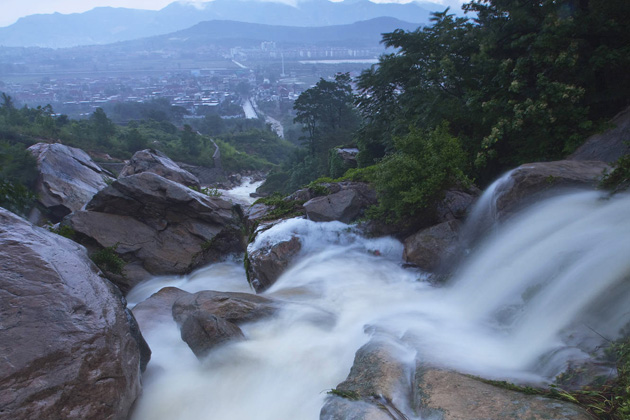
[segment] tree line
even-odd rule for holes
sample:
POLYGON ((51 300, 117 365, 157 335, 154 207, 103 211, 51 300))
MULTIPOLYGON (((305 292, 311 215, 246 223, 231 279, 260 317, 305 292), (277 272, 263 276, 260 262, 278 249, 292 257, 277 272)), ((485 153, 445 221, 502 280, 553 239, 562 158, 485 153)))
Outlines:
POLYGON ((323 80, 302 94, 295 103, 296 121, 303 125, 305 148, 295 154, 291 161, 273 171, 267 183, 270 188, 288 192, 319 177, 337 177, 329 147, 351 145, 359 149, 358 168, 347 173, 345 178, 364 179, 373 183, 380 195, 380 205, 373 215, 391 220, 411 217, 434 199, 447 185, 474 181, 482 187, 507 169, 526 162, 557 160, 569 155, 590 135, 605 128, 605 122, 630 103, 630 2, 623 0, 592 1, 588 0, 475 0, 463 6, 467 17, 457 17, 448 10, 433 14, 431 24, 413 31, 398 30, 383 35, 383 43, 393 52, 380 56, 379 63, 352 80, 346 75, 340 75, 334 80, 323 80))

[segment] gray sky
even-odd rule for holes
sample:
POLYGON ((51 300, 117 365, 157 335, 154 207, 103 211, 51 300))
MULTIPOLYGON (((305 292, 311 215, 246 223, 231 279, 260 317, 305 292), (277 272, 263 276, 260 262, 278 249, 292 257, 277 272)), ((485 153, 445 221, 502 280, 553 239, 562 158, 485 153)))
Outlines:
MULTIPOLYGON (((104 6, 158 10, 176 0, 0 0, 0 27, 9 25, 13 23, 20 17, 35 14, 45 14, 57 12, 67 14, 87 11, 95 7, 104 6)), ((432 0, 430 2, 459 7, 465 0, 432 0)), ((369 0, 378 3, 408 3, 414 0, 369 0)), ((255 0, 258 1, 275 1, 294 5, 300 0, 255 0)), ((187 0, 188 3, 202 3, 204 0, 187 0)))

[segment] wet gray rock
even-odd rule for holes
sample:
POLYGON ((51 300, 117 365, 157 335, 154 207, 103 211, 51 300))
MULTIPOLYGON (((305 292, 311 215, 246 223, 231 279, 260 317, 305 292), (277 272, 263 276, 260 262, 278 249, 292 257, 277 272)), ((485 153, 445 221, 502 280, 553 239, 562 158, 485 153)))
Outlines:
POLYGON ((377 335, 357 352, 350 373, 345 381, 339 384, 327 399, 320 413, 320 420, 392 420, 401 420, 419 417, 432 420, 521 420, 525 419, 540 420, 546 419, 563 420, 587 420, 591 418, 584 410, 573 404, 536 395, 531 395, 495 386, 462 374, 424 364, 415 360, 415 352, 392 340, 377 335))
POLYGON ((176 182, 185 186, 189 186, 200 187, 199 179, 191 173, 183 169, 162 152, 154 149, 146 149, 136 152, 133 156, 120 172, 119 177, 123 177, 146 172, 154 173, 172 181, 176 182))
POLYGON ((505 218, 514 212, 536 201, 556 193, 562 189, 595 189, 602 178, 604 172, 612 170, 605 162, 595 161, 576 161, 564 160, 551 162, 540 162, 521 165, 512 171, 508 179, 496 189, 496 211, 499 218, 505 218))
POLYGON ((278 242, 255 249, 248 250, 246 265, 247 275, 250 283, 258 293, 262 292, 274 284, 279 277, 287 268, 293 259, 300 252, 302 245, 298 237, 292 237, 290 240, 278 242))
POLYGON ((220 260, 230 254, 244 251, 240 216, 232 204, 219 198, 206 196, 150 172, 146 172, 119 179, 97 194, 84 210, 76 212, 65 219, 63 223, 68 225, 77 232, 76 239, 92 250, 115 246, 116 253, 127 263, 121 276, 107 275, 125 292, 149 275, 174 274, 184 274, 201 265, 220 260))
POLYGON ((630 106, 613 118, 611 123, 614 127, 600 134, 596 134, 587 139, 575 152, 568 157, 569 160, 588 161, 603 161, 611 164, 624 155, 630 153, 630 106))
POLYGON ((175 287, 165 287, 152 295, 146 300, 135 305, 132 311, 142 331, 148 331, 152 329, 166 324, 170 322, 174 322, 172 314, 173 303, 182 296, 187 296, 192 294, 175 287))
POLYGON ((196 312, 201 312, 214 315, 236 324, 255 321, 271 315, 276 312, 277 308, 273 301, 264 297, 246 293, 230 292, 204 291, 193 294, 187 294, 179 296, 172 306, 172 316, 179 324, 183 324, 187 317, 196 312))
POLYGON ((439 268, 441 261, 448 259, 457 254, 458 250, 458 233, 462 222, 455 220, 451 220, 422 230, 404 240, 404 248, 403 259, 408 262, 413 264, 426 271, 433 271, 439 268))
POLYGON ((420 365, 416 372, 415 386, 417 410, 423 418, 431 418, 447 420, 519 420, 523 419, 540 420, 546 419, 563 420, 592 420, 592 417, 579 407, 569 403, 536 395, 530 395, 494 386, 455 372, 420 365))
MULTIPOLYGON (((277 308, 274 302, 263 297, 245 293, 206 291, 193 294, 181 293, 172 306, 172 316, 181 328, 181 336, 198 358, 203 358, 215 347, 232 340, 244 339, 244 335, 238 325, 248 322, 252 322, 271 315, 276 312, 277 308)), ((176 296, 172 290, 168 295, 176 296)))
POLYGON ((181 327, 181 334, 182 340, 186 342, 197 358, 204 358, 213 349, 226 342, 240 339, 244 339, 244 335, 238 326, 221 318, 211 314, 196 312, 186 318, 181 327))
POLYGON ((125 420, 141 389, 139 373, 141 365, 147 362, 141 360, 141 346, 148 350, 120 293, 110 282, 103 278, 87 256, 85 249, 74 242, 35 226, 0 208, 0 355, 0 418, 13 420, 28 419, 102 419, 125 420))
POLYGON ((469 188, 453 188, 445 191, 443 199, 438 202, 436 208, 436 221, 441 223, 453 220, 461 220, 465 218, 475 201, 481 193, 479 189, 473 186, 469 188))
POLYGON ((336 184, 322 185, 332 193, 322 196, 313 198, 303 204, 308 219, 319 222, 331 221, 336 220, 346 223, 350 223, 360 217, 368 206, 376 203, 376 193, 365 183, 346 182, 336 184), (331 192, 337 189, 339 191, 331 192))
POLYGON ((398 345, 387 340, 374 338, 357 351, 353 365, 347 379, 338 385, 333 392, 327 399, 320 414, 320 420, 341 420, 345 419, 364 420, 402 420, 406 418, 404 413, 409 414, 410 406, 412 385, 410 380, 413 376, 415 365, 404 362, 406 357, 405 350, 398 345))
POLYGON ((42 206, 46 208, 48 214, 43 215, 55 223, 71 212, 79 210, 99 191, 106 187, 108 182, 113 180, 108 173, 98 166, 83 150, 59 144, 38 143, 27 149, 36 157, 39 173, 39 177, 36 188, 38 199, 42 206))

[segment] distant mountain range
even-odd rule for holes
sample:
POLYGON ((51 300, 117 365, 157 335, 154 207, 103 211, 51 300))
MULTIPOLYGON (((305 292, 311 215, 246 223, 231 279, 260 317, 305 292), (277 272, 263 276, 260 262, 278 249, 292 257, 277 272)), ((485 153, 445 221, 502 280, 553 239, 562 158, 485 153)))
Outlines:
POLYGON ((381 41, 383 33, 391 32, 396 29, 413 30, 417 28, 418 24, 406 22, 390 17, 382 17, 345 25, 337 25, 318 27, 302 27, 271 25, 239 22, 226 20, 201 22, 190 28, 169 34, 129 41, 112 45, 127 50, 150 50, 174 49, 187 50, 213 43, 217 43, 226 46, 247 46, 254 45, 259 46, 262 41, 272 41, 277 43, 279 47, 287 47, 299 45, 318 46, 342 46, 358 48, 366 47, 371 48, 377 47, 381 41))
POLYGON ((175 2, 158 11, 118 8, 96 8, 84 13, 63 15, 64 14, 33 15, 19 19, 15 24, 0 29, 0 46, 13 47, 26 47, 31 46, 59 48, 83 45, 105 44, 166 34, 185 29, 204 21, 217 20, 226 20, 262 24, 294 26, 318 26, 343 25, 385 16, 395 18, 416 24, 427 24, 431 11, 441 11, 445 7, 431 3, 425 3, 421 5, 415 2, 403 4, 391 3, 373 3, 368 0, 345 0, 341 2, 332 2, 328 0, 303 0, 295 7, 281 3, 250 0, 215 0, 204 4, 202 8, 187 4, 175 2))

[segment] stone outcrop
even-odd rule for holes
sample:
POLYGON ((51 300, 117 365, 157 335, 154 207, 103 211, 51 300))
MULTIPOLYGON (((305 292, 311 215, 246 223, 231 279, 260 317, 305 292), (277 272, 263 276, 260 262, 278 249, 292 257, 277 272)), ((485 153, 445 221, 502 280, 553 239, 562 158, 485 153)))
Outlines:
POLYGON ((448 259, 456 255, 458 248, 458 234, 461 222, 454 220, 450 220, 420 231, 406 239, 404 242, 404 248, 403 259, 408 262, 413 264, 426 271, 434 271, 439 268, 441 261, 448 259))
MULTIPOLYGON (((203 358, 214 348, 228 341, 245 338, 238 325, 247 322, 252 322, 271 315, 277 310, 275 303, 267 298, 245 293, 203 291, 193 294, 184 294, 178 297, 172 307, 172 316, 181 327, 181 336, 198 358, 203 358)), ((172 297, 175 293, 169 293, 172 297)))
POLYGON ((362 215, 365 209, 369 206, 376 203, 376 193, 366 183, 346 182, 324 185, 330 192, 330 194, 310 199, 304 205, 307 217, 311 220, 321 222, 337 220, 345 223, 349 223, 355 220, 362 215))
POLYGON ((295 256, 300 252, 302 245, 298 237, 292 237, 291 239, 263 246, 257 249, 249 248, 246 257, 246 266, 247 276, 250 283, 258 293, 262 292, 275 283, 275 282, 286 269, 295 256))
POLYGON ((48 213, 43 217, 48 217, 51 221, 56 223, 69 213, 79 210, 99 191, 107 186, 107 182, 114 180, 104 170, 94 163, 87 153, 79 149, 59 144, 38 143, 27 149, 36 157, 39 174, 36 190, 38 195, 38 200, 48 213))
POLYGON ((611 123, 614 127, 600 134, 593 135, 588 139, 572 154, 568 158, 569 160, 588 161, 603 161, 611 164, 624 155, 630 153, 630 106, 623 111, 613 118, 611 123))
POLYGON ((171 274, 184 274, 201 265, 220 260, 228 254, 244 251, 240 222, 240 215, 230 203, 219 198, 207 196, 150 172, 120 178, 96 195, 83 211, 75 212, 63 221, 76 232, 76 239, 93 250, 114 246, 116 252, 126 263, 121 276, 105 273, 125 292, 140 281, 152 275, 171 274))
POLYGON ((414 362, 414 354, 401 345, 389 340, 376 337, 357 352, 349 377, 332 391, 320 413, 320 420, 400 420, 419 417, 426 419, 453 420, 520 420, 524 419, 587 420, 592 419, 584 410, 572 404, 538 395, 531 395, 495 386, 462 374, 414 362))
POLYGON ((109 281, 101 277, 99 271, 88 258, 85 249, 74 242, 35 226, 0 208, 0 355, 0 418, 13 420, 28 419, 102 419, 125 420, 133 403, 140 392, 140 367, 149 360, 141 360, 141 348, 148 350, 120 293, 109 281))
POLYGON ((189 186, 200 187, 199 179, 191 173, 183 169, 162 152, 152 149, 146 149, 136 152, 133 156, 120 172, 119 177, 123 177, 146 172, 154 173, 172 181, 176 182, 185 186, 189 186))
POLYGON ((519 209, 531 203, 556 193, 560 189, 593 189, 597 186, 604 172, 612 169, 606 163, 598 161, 565 161, 541 162, 522 165, 512 171, 509 176, 501 185, 497 186, 496 195, 496 212, 499 218, 504 218, 519 209))

